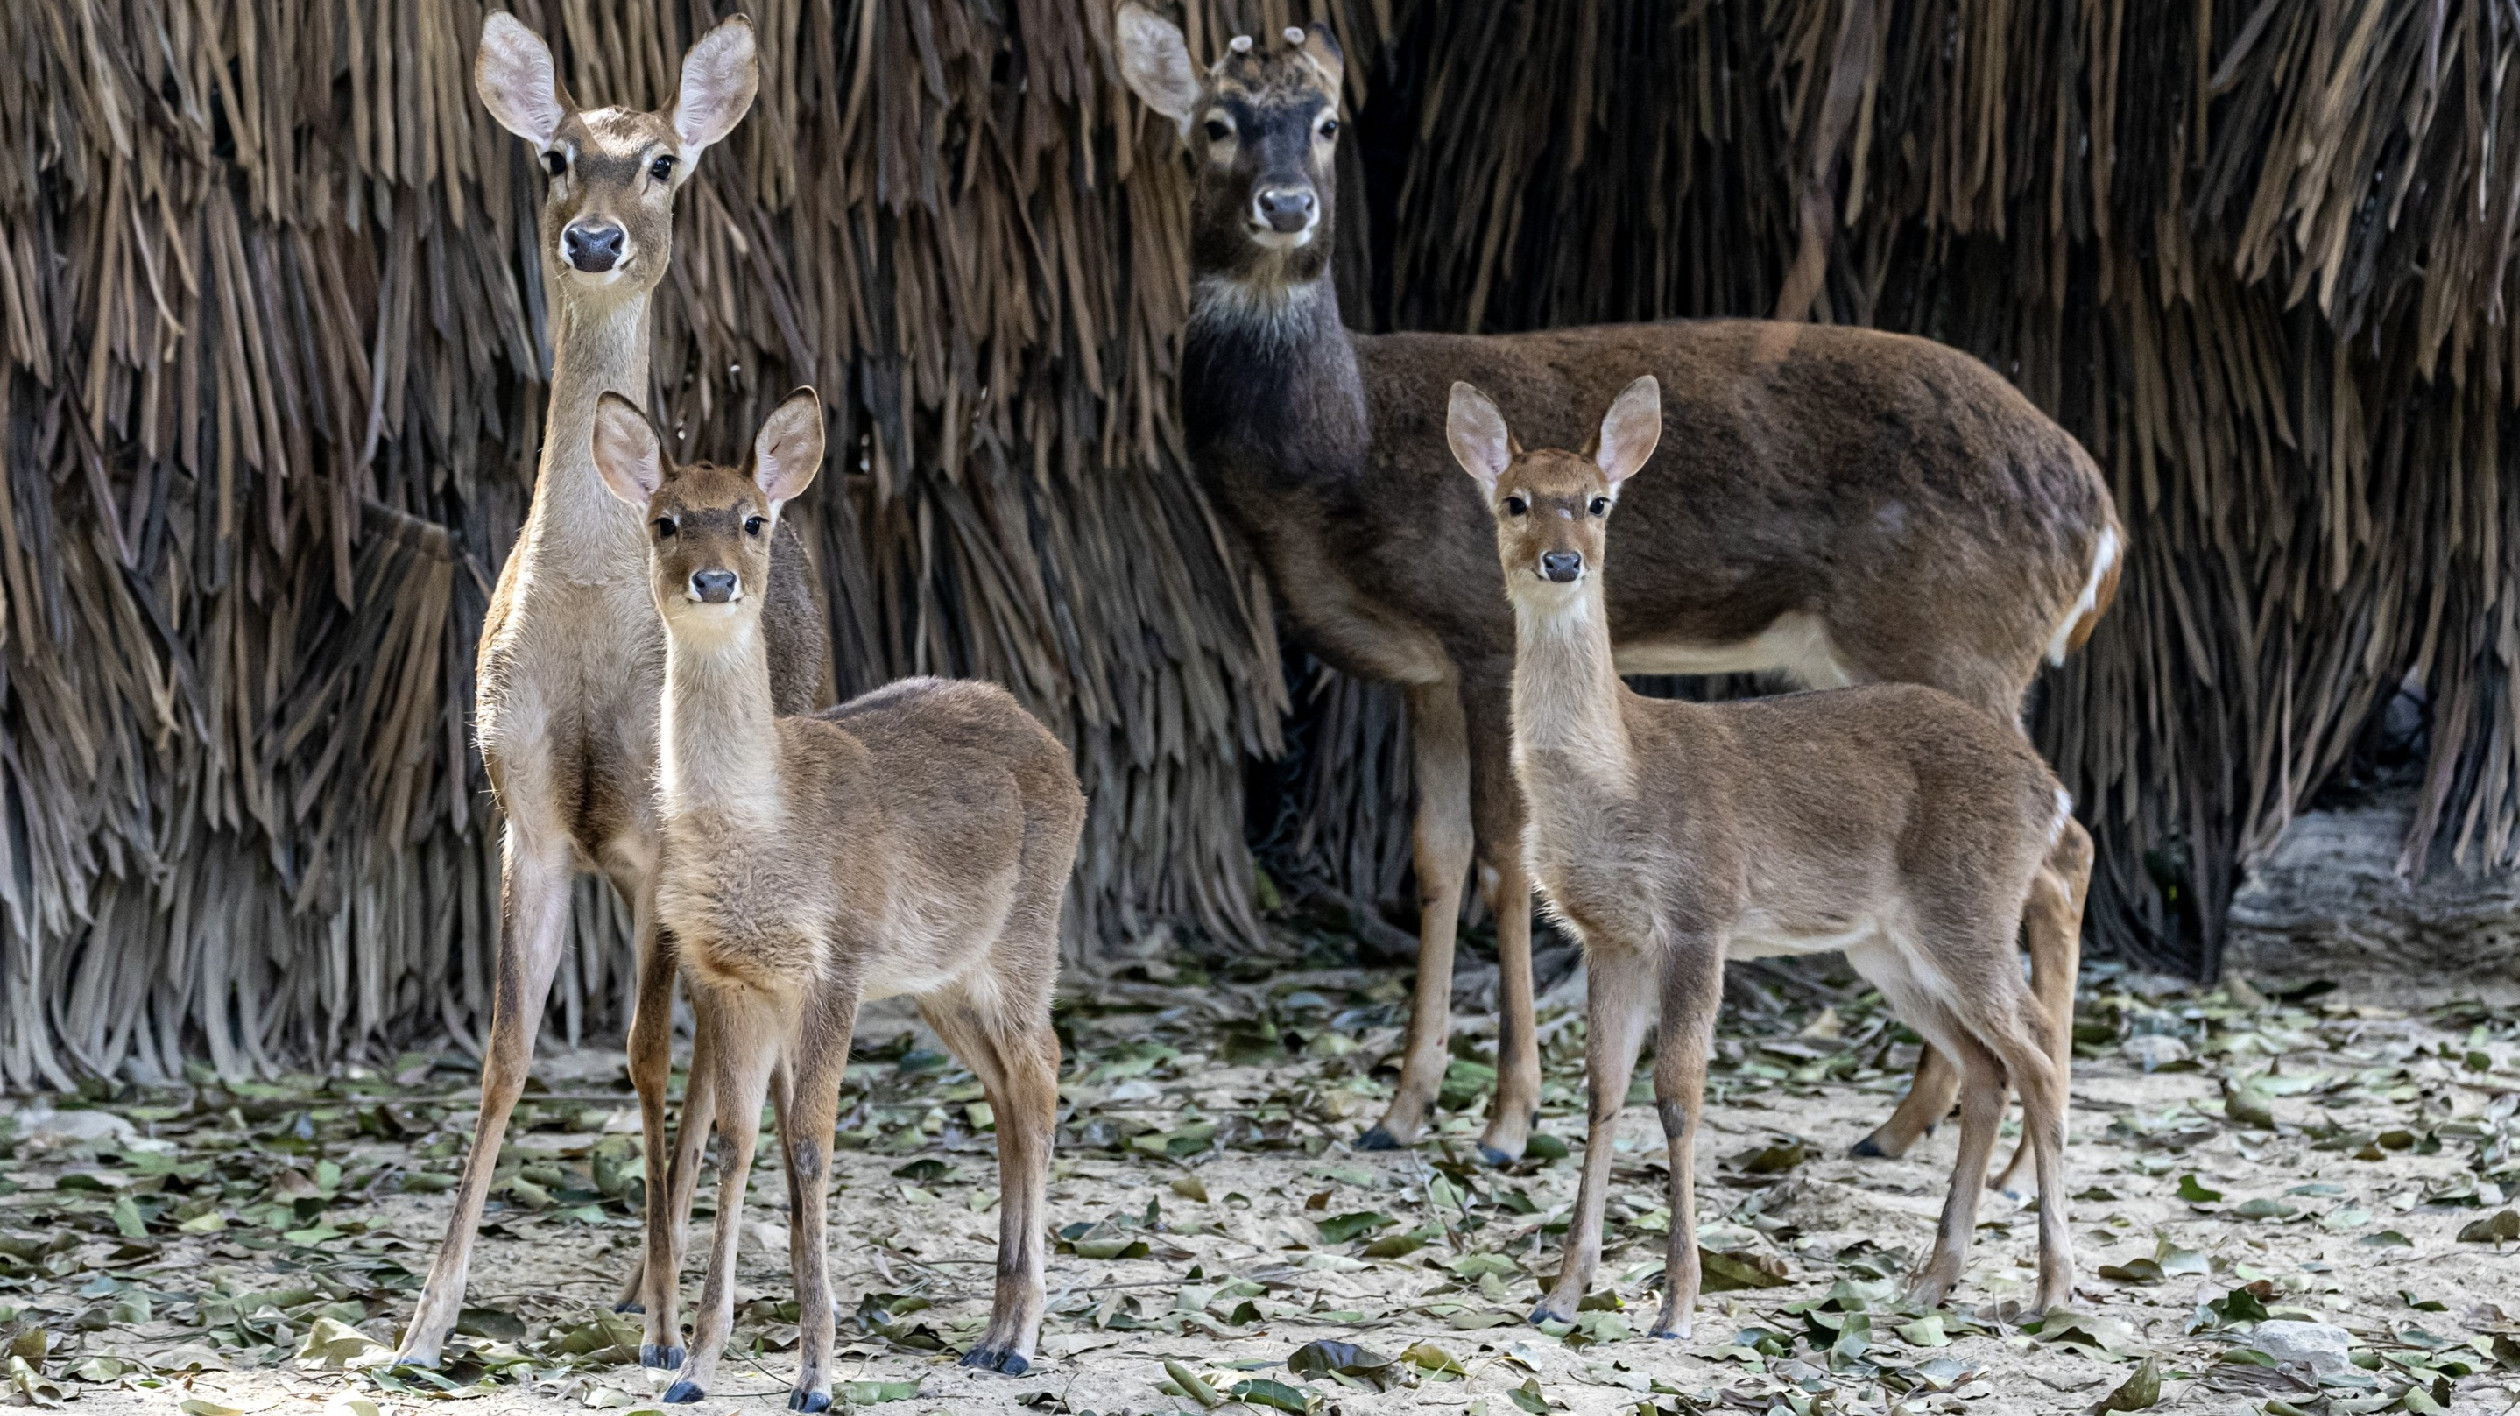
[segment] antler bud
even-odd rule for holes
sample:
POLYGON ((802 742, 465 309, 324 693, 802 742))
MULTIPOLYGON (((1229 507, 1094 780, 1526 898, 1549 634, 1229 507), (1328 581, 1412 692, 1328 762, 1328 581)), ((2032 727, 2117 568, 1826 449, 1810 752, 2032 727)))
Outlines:
POLYGON ((1239 54, 1246 54, 1250 52, 1253 46, 1253 39, 1248 35, 1236 35, 1231 40, 1228 47, 1233 52, 1239 54))
POLYGON ((1296 26, 1290 26, 1283 31, 1284 37, 1289 45, 1300 47, 1305 41, 1306 33, 1303 28, 1296 26))

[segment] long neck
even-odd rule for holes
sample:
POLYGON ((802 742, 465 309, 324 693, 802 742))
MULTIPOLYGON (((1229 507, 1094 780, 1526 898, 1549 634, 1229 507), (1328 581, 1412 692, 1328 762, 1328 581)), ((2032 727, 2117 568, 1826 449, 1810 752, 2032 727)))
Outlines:
POLYGON ((627 568, 644 573, 644 544, 638 533, 641 514, 606 491, 593 464, 590 438, 599 395, 611 390, 644 407, 650 368, 649 293, 643 292, 603 298, 568 294, 566 285, 555 278, 550 284, 564 292, 553 306, 553 375, 528 530, 590 540, 628 538, 627 568))
POLYGON ((766 648, 758 614, 744 614, 724 626, 668 626, 665 682, 660 729, 659 788, 668 825, 762 824, 778 818, 782 798, 774 711, 766 648))
POLYGON ((1193 454, 1221 447, 1257 452, 1284 474, 1305 479, 1349 475, 1362 467, 1371 437, 1363 384, 1350 338, 1340 318, 1335 287, 1327 270, 1297 284, 1204 269, 1194 274, 1191 317, 1184 338, 1181 388, 1185 428, 1193 454))
POLYGON ((1626 691, 1615 670, 1600 577, 1597 571, 1569 589, 1515 582, 1511 595, 1518 633, 1512 695, 1514 755, 1525 771, 1526 791, 1571 767, 1599 784, 1633 780, 1633 753, 1620 702, 1626 691), (1530 761, 1536 755, 1551 758, 1545 769, 1530 761))

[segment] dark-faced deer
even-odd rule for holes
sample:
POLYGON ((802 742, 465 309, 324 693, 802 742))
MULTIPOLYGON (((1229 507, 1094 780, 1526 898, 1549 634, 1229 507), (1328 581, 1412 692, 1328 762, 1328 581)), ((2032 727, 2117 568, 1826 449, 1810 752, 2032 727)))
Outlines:
MULTIPOLYGON (((1509 392, 1543 440, 1570 446, 1584 435, 1571 410, 1602 406, 1641 369, 1676 392, 1665 425, 1666 467, 1631 499, 1608 604, 1618 669, 1632 674, 1782 671, 1810 687, 1899 680, 1943 688, 2014 731, 2037 666, 2080 644, 2115 592, 2122 536, 2108 491, 2083 448, 1987 367, 1934 342, 1853 328, 1738 321, 1608 326, 1501 336, 1351 334, 1341 324, 1331 277, 1340 49, 1326 29, 1289 30, 1278 48, 1239 38, 1211 69, 1196 68, 1175 25, 1130 2, 1117 15, 1122 75, 1151 108, 1180 125, 1196 170, 1181 401, 1189 448, 1204 484, 1256 548, 1283 608, 1311 650, 1346 673, 1403 685, 1419 795, 1414 858, 1422 902, 1419 971, 1401 1078, 1388 1112, 1363 1143, 1404 1145, 1418 1137, 1447 1063, 1449 988, 1461 894, 1475 851, 1496 917, 1502 974, 1498 1088, 1482 1145, 1492 1160, 1521 1154, 1539 1096, 1520 806, 1509 764, 1513 632, 1476 491, 1448 468, 1438 435, 1456 376, 1509 392)), ((2060 1018, 2069 1011, 2079 943, 2063 926, 2081 910, 2062 876, 2043 871, 2029 918, 2034 986, 2060 1018)), ((1906 1102, 1859 1150, 1895 1156, 1950 1110, 1957 1078, 1930 1048, 1906 1102)), ((2068 854, 2090 846, 2081 826, 2068 824, 2068 854)))
MULTIPOLYGON (((765 1089, 775 1065, 791 1079, 776 1099, 793 1209, 791 1249, 803 1351, 790 1409, 828 1408, 833 1324, 824 1232, 830 1149, 852 1027, 860 1001, 905 994, 979 1081, 994 1114, 1000 1164, 1001 1232, 992 1323, 964 1364, 1018 1375, 1028 1369, 1043 1313, 1044 1197, 1056 1109, 1059 1050, 1050 1015, 1062 905, 1087 806, 1064 746, 1003 689, 987 683, 910 678, 810 717, 777 714, 762 592, 790 550, 773 548, 780 510, 815 477, 823 452, 822 412, 811 389, 797 392, 765 421, 748 467, 672 466, 647 419, 628 401, 606 394, 595 419, 592 456, 608 487, 644 517, 652 606, 642 612, 665 628, 659 797, 664 841, 656 908, 686 972, 727 1153, 704 1287, 689 1352, 665 1401, 701 1400, 732 1326, 736 1243, 765 1089)), ((651 1211, 646 1256, 651 1344, 671 1340, 679 1226, 651 1211)))
POLYGON ((1947 694, 1917 685, 1879 685, 1712 706, 1643 698, 1622 684, 1612 646, 1604 539, 1612 509, 1663 433, 1658 384, 1649 374, 1621 393, 1583 453, 1520 448, 1492 401, 1465 382, 1451 387, 1447 442, 1487 500, 1516 639, 1511 695, 1512 759, 1528 814, 1526 854, 1549 908, 1582 938, 1588 969, 1589 1139, 1560 1275, 1533 1320, 1572 1320, 1596 1266, 1617 1121, 1647 1025, 1659 1025, 1652 1081, 1668 1152, 1671 1245, 1657 1336, 1687 1336, 1700 1278, 1693 1206, 1693 1159, 1725 958, 1841 951, 1903 1019, 1958 1065, 1963 1081, 1958 1156, 1936 1243, 1909 1296, 1935 1307, 1959 1279, 2009 1087, 2019 1087, 2039 1188, 2039 1307, 2066 1302, 2074 1279, 2063 1163, 2065 1095, 2055 1017, 2024 985, 2015 938, 2036 875, 2053 867, 2078 898, 2082 872, 2057 856, 2072 805, 2053 774, 2016 730, 1947 694))
MULTIPOLYGON (((663 1125, 675 961, 656 936, 653 883, 658 837, 653 776, 665 646, 646 589, 646 545, 641 518, 605 493, 587 451, 597 398, 608 391, 645 397, 650 373, 649 302, 670 261, 673 201, 704 151, 724 137, 747 111, 757 87, 753 35, 745 19, 730 19, 703 36, 684 59, 674 106, 661 112, 577 107, 559 81, 549 48, 512 15, 495 11, 485 17, 475 76, 481 99, 501 125, 533 145, 548 176, 538 239, 552 319, 553 368, 541 456, 530 512, 488 607, 478 653, 476 735, 504 821, 501 929, 479 1117, 447 1230, 397 1359, 432 1366, 460 1311, 474 1238, 507 1122, 525 1081, 551 980, 568 934, 571 890, 579 870, 601 871, 630 905, 641 959, 629 1052, 646 1132, 650 1210, 669 1203, 663 1125)), ((827 640, 799 544, 766 590, 765 632, 778 704, 791 712, 813 707, 826 679, 827 640)))

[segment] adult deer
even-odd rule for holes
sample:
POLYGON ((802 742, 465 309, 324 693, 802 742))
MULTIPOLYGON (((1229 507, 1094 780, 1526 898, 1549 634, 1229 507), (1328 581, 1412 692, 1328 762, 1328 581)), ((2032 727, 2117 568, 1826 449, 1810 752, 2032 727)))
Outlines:
MULTIPOLYGON (((673 201, 704 151, 726 136, 749 108, 758 82, 750 23, 732 18, 703 35, 684 58, 674 105, 660 112, 577 107, 559 80, 549 48, 511 14, 486 15, 475 73, 480 98, 500 125, 532 144, 548 177, 537 241, 552 312, 553 369, 539 469, 528 517, 487 610, 477 663, 476 736, 505 825, 499 949, 479 1116, 446 1232, 397 1360, 433 1366, 460 1310, 472 1247, 505 1127, 525 1081, 549 988, 567 935, 571 892, 578 870, 601 871, 631 906, 639 953, 637 996, 629 1047, 645 1130, 650 1216, 670 1201, 663 1138, 675 956, 657 934, 653 882, 659 836, 654 784, 664 646, 647 588, 643 519, 605 492, 588 451, 598 397, 607 391, 647 396, 651 297, 670 260, 673 201)), ((810 709, 826 677, 827 644, 799 542, 766 593, 775 697, 788 712, 810 709)))
MULTIPOLYGON (((1043 1312, 1044 1200, 1056 1115, 1059 1048, 1051 1021, 1061 909, 1087 806, 1065 747, 998 685, 922 678, 901 681, 816 715, 777 715, 761 593, 792 549, 773 547, 781 510, 814 478, 824 451, 821 407, 808 388, 772 411, 744 468, 671 465, 651 424, 628 401, 606 393, 597 411, 592 450, 605 482, 649 527, 651 620, 662 617, 667 643, 658 780, 666 843, 656 908, 685 965, 713 1093, 731 1122, 705 1286, 687 1359, 663 1400, 702 1400, 733 1324, 736 1241, 764 1094, 774 1064, 793 1078, 777 1102, 790 1186, 801 1361, 789 1408, 827 1410, 834 1329, 824 1230, 831 1139, 859 1001, 910 994, 941 1039, 975 1072, 994 1114, 1000 1163, 1001 1231, 992 1322, 963 1364, 1020 1376, 1028 1369, 1043 1312)), ((647 1250, 649 1349, 673 1342, 679 1215, 661 1225, 651 1206, 647 1250)))
POLYGON ((2008 1086, 2018 1085, 2039 1187, 2040 1309, 2068 1301, 2074 1276, 2063 1162, 2065 1098, 2058 1020, 2024 986, 2014 939, 2035 877, 2046 867, 2078 895, 2088 866, 2050 858, 2072 816, 2068 795, 2018 732, 1942 692, 1915 685, 1878 685, 1741 703, 1693 704, 1642 698, 1619 682, 1605 603, 1607 525, 1629 479, 1646 463, 1663 431, 1657 381, 1647 374, 1619 395, 1583 453, 1520 449, 1491 399, 1465 382, 1452 385, 1447 443, 1493 510, 1495 545, 1517 638, 1512 690, 1512 763, 1530 814, 1526 853, 1552 911, 1581 935, 1587 963, 1589 1139, 1560 1275, 1533 1320, 1572 1321, 1597 1263, 1615 1131, 1647 1024, 1658 1023, 1653 1090, 1667 1146, 1671 1246, 1656 1336, 1686 1337, 1700 1279, 1692 1171, 1725 958, 1841 951, 1904 1020, 1961 1064, 1966 1081, 1957 1159, 1935 1246, 1909 1295, 1920 1308, 1936 1308, 1960 1277, 2008 1086))
MULTIPOLYGON (((1600 406, 1641 369, 1674 392, 1664 414, 1668 467, 1635 494, 1608 604, 1622 673, 1784 672, 1809 687, 1899 680, 1936 686, 2015 727, 2038 664, 2081 644, 2114 594, 2122 535, 2108 491, 2081 446, 1984 365, 1937 343, 1862 329, 1740 320, 1604 326, 1505 336, 1352 333, 1341 325, 1330 272, 1341 50, 1325 27, 1286 31, 1282 48, 1238 39, 1210 70, 1195 69, 1179 28, 1130 0, 1117 15, 1122 76, 1150 107, 1178 124, 1194 159, 1192 311, 1184 339, 1181 397, 1189 449, 1204 483, 1255 546, 1288 613, 1313 651, 1344 672, 1403 685, 1419 795, 1414 857, 1422 902, 1419 969, 1400 1084, 1366 1146, 1407 1144, 1419 1136, 1445 1067, 1456 921, 1474 850, 1497 918, 1502 981, 1498 1087, 1481 1147, 1491 1161, 1520 1155, 1539 1099, 1521 807, 1509 767, 1512 630, 1480 500, 1448 466, 1440 434, 1452 379, 1507 390, 1537 435, 1563 446, 1581 441, 1570 410, 1600 406)), ((2080 901, 2055 872, 2042 872, 2027 920, 2035 988, 2060 1018, 2070 1013, 2080 901)), ((1897 1155, 1950 1110, 1958 1076, 1929 1048, 1906 1101, 1858 1152, 1897 1155)), ((2065 850, 2088 852, 2088 834, 2069 824, 2065 850)))

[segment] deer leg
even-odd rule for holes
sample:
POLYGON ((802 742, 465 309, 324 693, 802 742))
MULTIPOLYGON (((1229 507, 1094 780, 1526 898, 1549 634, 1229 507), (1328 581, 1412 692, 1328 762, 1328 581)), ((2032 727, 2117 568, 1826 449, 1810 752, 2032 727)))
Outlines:
POLYGON ((786 1155, 791 1191, 791 1270, 799 1309, 800 1368, 787 1401, 790 1410, 811 1413, 826 1411, 832 1404, 831 1371, 836 1325, 828 1268, 827 1214, 832 1141, 857 1004, 853 990, 829 987, 809 1005, 794 1063, 789 1103, 782 1114, 780 1139, 786 1155))
POLYGON ((1851 1153, 1858 1158, 1900 1158, 1950 1114, 1961 1085, 1958 1070, 1929 1042, 1921 1050, 1911 1087, 1885 1124, 1853 1145, 1851 1153))
MULTIPOLYGON (((2031 988, 2051 1026, 2049 1055, 2060 1090, 2067 1086, 2072 1064, 2073 1010, 2078 979, 2080 934, 2094 852, 2093 840, 2081 823, 2069 819, 2040 871, 2035 875, 2023 917, 2030 958, 2031 988)), ((2029 1129, 2026 1098, 2024 1137, 2001 1176, 1989 1184, 2017 1199, 2022 1195, 2024 1173, 2035 1160, 2035 1137, 2029 1129)))
MULTIPOLYGON (((652 1237, 664 1221, 669 1193, 667 1158, 672 1145, 667 1116, 672 1040, 672 1007, 678 963, 671 939, 657 929, 651 871, 642 877, 629 882, 638 960, 637 989, 627 1039, 628 1071, 639 1101, 644 1184, 643 1213, 646 1232, 652 1237)), ((647 1244, 643 1244, 616 1302, 615 1312, 644 1312, 647 1299, 647 1244)), ((616 889, 626 883, 616 875, 616 889)))
POLYGON ((716 1064, 710 1015, 695 1007, 692 1058, 680 1125, 674 1133, 665 1184, 666 1206, 661 1215, 651 1207, 641 1272, 645 1286, 646 1332, 641 1364, 670 1371, 679 1368, 685 1358, 678 1312, 684 1238, 715 1117, 713 1071, 716 1064))
POLYGON ((1622 941, 1598 948, 1586 946, 1589 972, 1587 1059, 1589 1126, 1578 1197, 1566 1235, 1560 1274, 1547 1296, 1531 1315, 1531 1322, 1572 1322, 1599 1261, 1606 1194, 1614 1161, 1613 1142, 1646 1024, 1653 1011, 1656 959, 1631 943, 1622 941))
POLYGON ((1661 1017, 1653 1072, 1658 1112, 1666 1139, 1670 1233, 1665 1275, 1665 1302, 1651 1333, 1652 1337, 1686 1339, 1691 1335, 1692 1311, 1702 1280, 1694 1219, 1694 1139, 1702 1123, 1704 1082, 1722 990, 1723 950, 1719 941, 1708 941, 1702 948, 1676 950, 1667 955, 1661 993, 1661 1017))
POLYGON ((397 1364, 434 1368, 460 1312, 468 1275, 470 1252, 491 1184, 504 1131, 527 1078, 539 1025, 564 942, 575 870, 565 841, 556 849, 524 840, 512 822, 503 845, 502 928, 498 950, 490 1036, 484 1055, 478 1119, 445 1236, 396 1357, 397 1364))
POLYGON ((962 1365, 1014 1376, 1030 1370, 1045 1302, 1043 1223, 1048 1168, 1056 1108, 1057 1040, 1047 1026, 1046 1007, 1027 1015, 1020 1003, 977 1005, 967 997, 922 1002, 922 1011, 953 1053, 974 1070, 995 1117, 999 1158, 1000 1238, 991 1322, 977 1344, 963 1356, 962 1365))
POLYGON ((1540 1104, 1541 1072, 1536 1036, 1532 940, 1532 891, 1523 852, 1524 812, 1511 761, 1510 686, 1493 680, 1465 678, 1463 690, 1471 751, 1471 792, 1488 905, 1496 918, 1499 963, 1498 1082, 1479 1152, 1489 1164, 1504 1165, 1522 1157, 1540 1104))
POLYGON ((732 1328, 738 1239, 765 1094, 778 1051, 779 1023, 768 1001, 741 989, 703 985, 694 987, 695 1001, 718 1015, 713 1048, 716 1091, 723 1110, 725 1164, 721 1169, 719 1202, 703 1289, 686 1361, 660 1399, 670 1404, 701 1401, 732 1328))
POLYGON ((1962 1075, 1958 1153, 1932 1256, 1913 1284, 1907 1299, 1912 1306, 1928 1310, 1938 1308, 1962 1275, 1986 1171, 2006 1105, 2006 1085, 2003 1071, 1993 1056, 1953 1020, 1947 1020, 1951 1049, 1962 1075))
POLYGON ((1400 1080, 1384 1117, 1358 1140, 1359 1149, 1388 1149, 1413 1144, 1422 1132, 1427 1111, 1435 1103, 1448 1062, 1450 992, 1462 892, 1475 846, 1470 799, 1470 764, 1460 691, 1453 683, 1410 685, 1407 710, 1419 799, 1415 831, 1415 864, 1422 903, 1419 958, 1400 1080))

